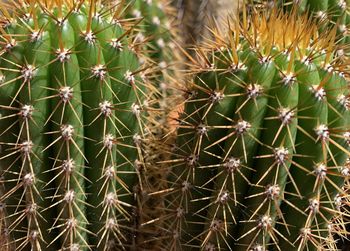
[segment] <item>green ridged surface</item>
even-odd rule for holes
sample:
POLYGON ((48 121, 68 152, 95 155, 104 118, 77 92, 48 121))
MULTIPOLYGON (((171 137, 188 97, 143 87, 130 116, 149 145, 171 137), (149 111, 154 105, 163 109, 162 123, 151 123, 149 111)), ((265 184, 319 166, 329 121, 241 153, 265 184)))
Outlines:
POLYGON ((143 52, 135 49, 134 23, 123 20, 125 6, 116 6, 106 2, 104 6, 95 1, 67 2, 63 5, 59 2, 30 1, 30 5, 22 3, 12 6, 1 6, 5 21, 1 37, 2 51, 0 64, 3 80, 0 85, 0 121, 1 135, 0 170, 4 184, 0 196, 0 204, 5 206, 6 217, 0 221, 6 223, 0 227, 10 233, 6 247, 10 250, 124 250, 137 249, 140 223, 139 188, 142 184, 140 173, 144 165, 142 142, 147 132, 147 114, 150 85, 146 79, 141 77, 144 70, 139 64, 140 57, 147 58, 143 52), (35 211, 28 211, 32 205, 35 211))
POLYGON ((330 241, 335 233, 345 232, 345 225, 337 224, 346 214, 340 209, 338 197, 346 196, 343 187, 348 166, 349 146, 347 141, 349 126, 349 89, 347 83, 348 72, 335 53, 337 49, 336 30, 324 30, 323 34, 318 34, 319 23, 312 23, 306 16, 295 13, 285 15, 274 8, 271 12, 249 16, 249 26, 243 21, 239 26, 231 23, 230 30, 223 36, 217 35, 216 43, 197 48, 198 65, 194 65, 194 79, 190 86, 184 108, 179 120, 176 145, 170 162, 172 167, 169 175, 171 191, 168 197, 169 210, 173 212, 169 225, 169 250, 327 250, 335 243, 330 241))
POLYGON ((346 44, 349 40, 349 33, 348 29, 349 21, 349 14, 350 0, 303 0, 298 3, 293 5, 294 1, 286 0, 279 0, 275 2, 282 6, 289 11, 294 7, 297 12, 302 14, 308 12, 311 17, 318 19, 319 23, 319 27, 321 31, 328 28, 325 27, 336 27, 339 38, 339 43, 346 44))
POLYGON ((171 12, 170 1, 164 0, 157 1, 155 0, 128 0, 129 4, 133 5, 133 8, 129 8, 129 15, 133 18, 140 20, 141 31, 138 34, 140 41, 145 40, 150 41, 147 45, 147 49, 149 52, 151 60, 152 59, 157 63, 163 62, 163 64, 170 61, 172 57, 169 45, 171 41, 172 36, 170 28, 171 16, 171 12))
POLYGON ((336 24, 339 13, 330 19, 334 25, 328 26, 321 20, 316 24, 301 13, 309 7, 316 11, 330 11, 335 1, 304 1, 300 11, 292 11, 286 14, 273 9, 268 12, 253 11, 248 15, 241 15, 242 23, 230 22, 228 31, 222 37, 217 29, 211 29, 214 41, 197 48, 190 61, 193 66, 193 77, 184 93, 185 99, 183 111, 179 117, 165 113, 182 104, 173 104, 173 90, 167 89, 174 73, 168 70, 174 55, 166 14, 167 3, 163 1, 122 1, 118 4, 96 1, 31 1, 2 5, 0 71, 0 245, 5 236, 4 250, 247 250, 335 250, 335 234, 346 235, 346 218, 348 214, 344 205, 349 202, 344 184, 350 175, 350 93, 348 84, 349 70, 339 52, 346 55, 347 49, 338 38, 339 26, 345 19, 336 24), (168 143, 173 141, 167 122, 174 118, 178 122, 175 143, 170 154, 168 143))

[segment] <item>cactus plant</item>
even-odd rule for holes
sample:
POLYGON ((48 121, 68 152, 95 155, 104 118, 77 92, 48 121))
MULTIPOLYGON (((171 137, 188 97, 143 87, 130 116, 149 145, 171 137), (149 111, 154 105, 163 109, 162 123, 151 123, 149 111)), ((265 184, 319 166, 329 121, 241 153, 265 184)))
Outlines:
POLYGON ((146 78, 149 74, 147 66, 139 64, 140 59, 144 63, 147 56, 135 38, 136 25, 125 17, 126 2, 113 3, 108 1, 51 1, 30 0, 1 3, 1 45, 0 68, 1 72, 0 95, 0 170, 1 179, 0 200, 0 228, 1 240, 6 239, 7 243, 1 243, 5 250, 118 250, 137 249, 140 223, 141 202, 139 196, 143 186, 144 154, 143 143, 148 133, 146 117, 150 98, 155 90, 146 78))
POLYGON ((275 8, 269 11, 252 10, 252 17, 243 9, 241 23, 227 21, 227 32, 223 34, 212 28, 214 41, 208 41, 196 49, 196 57, 191 57, 193 78, 185 91, 184 110, 179 119, 176 143, 173 147, 171 159, 163 162, 171 165, 167 201, 168 219, 166 250, 335 250, 334 232, 346 237, 344 218, 348 213, 342 209, 348 198, 343 187, 349 176, 349 138, 350 120, 349 105, 348 68, 338 56, 337 27, 326 29, 320 34, 318 30, 320 24, 304 15, 299 15, 295 7, 289 14, 275 8))
MULTIPOLYGON (((161 8, 156 1, 135 1, 136 12, 130 1, 67 0, 63 1, 22 0, 1 3, 0 105, 0 243, 3 250, 266 250, 336 250, 336 233, 343 238, 347 235, 345 219, 350 214, 344 204, 349 203, 347 182, 350 175, 350 91, 347 82, 349 70, 339 52, 347 53, 336 36, 341 24, 338 18, 331 26, 323 26, 321 22, 316 23, 293 7, 289 13, 275 9, 260 12, 253 8, 251 16, 243 9, 241 22, 227 21, 227 27, 210 29, 214 41, 205 40, 189 57, 193 79, 186 88, 183 114, 175 119, 178 127, 175 145, 163 152, 157 148, 167 135, 153 135, 166 120, 160 108, 166 108, 172 98, 152 100, 160 95, 161 81, 168 81, 172 75, 156 69, 154 65, 172 61, 160 42, 170 43, 169 33, 163 31, 161 8), (141 20, 138 11, 146 18, 141 20)), ((164 89, 165 96, 174 94, 164 89)))
POLYGON ((266 1, 259 1, 264 3, 265 7, 270 7, 277 4, 278 6, 282 7, 287 10, 291 10, 294 6, 297 8, 299 13, 304 13, 308 12, 310 16, 319 20, 319 25, 320 29, 324 29, 325 26, 336 26, 339 37, 338 43, 345 43, 349 42, 349 5, 349 1, 345 0, 322 0, 318 1, 310 0, 270 0, 266 1))
MULTIPOLYGON (((138 35, 140 40, 149 40, 149 43, 147 45, 150 55, 150 57, 159 63, 165 60, 168 61, 171 57, 169 42, 171 45, 172 31, 169 29, 174 26, 171 25, 172 19, 171 21, 174 10, 170 5, 169 1, 165 0, 161 1, 143 0, 137 0, 132 6, 134 7, 130 9, 130 16, 131 16, 137 19, 141 19, 141 29, 138 35)), ((128 1, 132 3, 134 1, 128 1)))
POLYGON ((313 14, 321 18, 327 18, 328 14, 329 14, 334 17, 339 17, 345 15, 344 18, 343 16, 345 22, 348 18, 346 17, 347 13, 346 13, 348 2, 347 0, 324 0, 320 1, 308 0, 292 0, 294 1, 286 0, 285 0, 278 1, 285 6, 289 6, 289 10, 291 6, 297 6, 299 12, 311 11, 313 14))

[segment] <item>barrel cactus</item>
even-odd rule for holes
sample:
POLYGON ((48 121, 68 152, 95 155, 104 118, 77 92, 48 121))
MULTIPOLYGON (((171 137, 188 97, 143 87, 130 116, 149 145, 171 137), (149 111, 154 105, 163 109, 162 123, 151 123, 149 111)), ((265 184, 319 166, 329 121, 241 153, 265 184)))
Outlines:
POLYGON ((147 55, 136 38, 137 28, 134 21, 125 18, 126 3, 122 0, 115 4, 111 1, 60 1, 29 0, 1 2, 1 45, 0 68, 1 73, 0 94, 0 172, 1 179, 0 200, 0 229, 2 250, 136 250, 138 246, 142 213, 140 197, 144 184, 143 177, 145 166, 143 143, 148 134, 147 117, 154 89, 148 80, 150 73, 147 64, 147 55))
POLYGON ((250 17, 243 7, 241 23, 227 21, 227 31, 224 35, 211 28, 215 41, 208 41, 196 49, 196 57, 190 58, 194 77, 184 92, 185 99, 183 111, 178 118, 174 117, 178 122, 177 140, 172 149, 172 158, 163 162, 169 164, 169 184, 167 200, 168 219, 166 250, 336 250, 336 233, 344 237, 347 233, 344 217, 348 215, 343 207, 348 200, 344 185, 349 176, 350 94, 347 79, 350 73, 338 53, 337 27, 318 32, 319 24, 305 15, 299 15, 295 9, 287 14, 277 9, 258 11, 252 8, 250 17))

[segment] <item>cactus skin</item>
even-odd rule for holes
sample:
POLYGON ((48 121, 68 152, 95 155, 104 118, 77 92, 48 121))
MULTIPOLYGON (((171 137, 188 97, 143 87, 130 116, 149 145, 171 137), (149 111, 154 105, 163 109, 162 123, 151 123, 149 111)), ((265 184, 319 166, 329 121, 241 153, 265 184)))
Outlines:
POLYGON ((15 3, 1 4, 2 17, 0 66, 1 72, 0 95, 0 173, 1 177, 0 200, 0 229, 1 239, 6 235, 7 242, 1 246, 11 250, 126 250, 138 248, 138 236, 141 235, 139 214, 141 205, 139 197, 143 184, 141 172, 145 165, 143 142, 147 134, 147 112, 154 90, 145 74, 146 67, 139 64, 140 58, 148 60, 146 54, 135 43, 135 23, 124 20, 125 3, 114 5, 106 1, 102 6, 101 1, 49 1, 32 0, 15 3))
POLYGON ((135 0, 128 0, 129 4, 135 2, 129 10, 129 16, 136 19, 139 19, 141 28, 138 34, 138 38, 142 43, 142 40, 150 41, 147 44, 147 49, 149 53, 150 58, 154 60, 156 63, 160 63, 164 64, 170 60, 173 56, 171 52, 173 45, 171 41, 174 35, 174 25, 172 25, 172 21, 174 13, 174 11, 170 4, 168 0, 135 0))
POLYGON ((166 161, 171 167, 169 178, 170 192, 168 198, 169 219, 167 250, 317 250, 334 250, 333 233, 346 234, 345 224, 341 222, 347 214, 341 209, 348 199, 343 187, 348 178, 349 162, 349 132, 350 128, 348 70, 336 53, 338 48, 335 27, 318 34, 319 23, 314 23, 304 15, 298 15, 296 9, 286 14, 274 8, 271 12, 255 12, 248 18, 244 9, 240 25, 234 22, 228 24, 228 33, 220 34, 212 29, 215 40, 197 48, 196 53, 199 57, 192 58, 194 78, 185 94, 185 107, 179 121, 176 143, 171 160, 166 161))
POLYGON ((321 31, 328 27, 332 27, 337 26, 337 33, 339 37, 338 43, 342 43, 345 44, 349 42, 349 36, 348 25, 350 20, 349 11, 350 2, 347 0, 319 0, 321 1, 313 0, 301 0, 297 1, 289 0, 278 0, 274 1, 264 1, 272 4, 276 4, 281 7, 289 11, 296 7, 300 14, 308 12, 310 16, 319 20, 319 27, 321 31))
MULTIPOLYGON (((176 72, 180 68, 177 64, 180 60, 179 51, 172 40, 178 40, 178 29, 176 28, 175 17, 175 10, 170 4, 171 1, 167 0, 128 0, 129 4, 133 7, 128 9, 128 16, 134 19, 138 20, 140 28, 136 36, 136 40, 142 44, 146 45, 144 49, 147 51, 150 59, 149 66, 153 68, 153 74, 152 78, 154 82, 157 82, 158 96, 160 112, 156 120, 160 120, 157 133, 164 135, 164 126, 166 129, 167 111, 171 103, 171 98, 174 79, 176 72), (142 43, 143 41, 147 41, 147 43, 142 43)), ((177 77, 183 77, 179 73, 177 77)))

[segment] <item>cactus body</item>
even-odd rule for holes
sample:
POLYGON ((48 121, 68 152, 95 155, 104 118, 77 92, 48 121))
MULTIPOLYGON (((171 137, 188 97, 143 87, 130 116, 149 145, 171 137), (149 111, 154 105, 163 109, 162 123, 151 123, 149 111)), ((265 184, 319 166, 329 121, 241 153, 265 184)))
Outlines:
POLYGON ((341 209, 345 193, 342 186, 347 179, 349 149, 348 140, 350 116, 348 103, 349 91, 347 81, 348 71, 336 54, 337 49, 336 28, 326 30, 322 34, 318 34, 318 26, 304 15, 299 16, 295 10, 287 15, 275 8, 270 12, 255 12, 248 20, 245 10, 240 24, 228 23, 228 31, 223 35, 213 31, 213 36, 216 40, 196 49, 198 57, 189 59, 194 63, 194 80, 190 83, 186 96, 184 111, 180 118, 176 144, 171 161, 172 167, 169 177, 171 189, 169 197, 169 211, 173 212, 169 225, 169 234, 171 241, 167 247, 174 250, 322 250, 335 244, 331 240, 336 229, 346 232, 345 225, 338 224, 344 215, 341 209))
POLYGON ((9 240, 3 246, 10 250, 122 250, 136 248, 139 222, 139 213, 138 193, 142 187, 141 174, 144 164, 142 142, 147 132, 146 117, 147 102, 150 97, 150 86, 143 74, 144 69, 138 64, 141 52, 135 44, 134 23, 123 21, 125 4, 113 5, 107 2, 103 5, 98 1, 38 1, 34 0, 2 5, 1 9, 4 14, 2 21, 1 52, 0 117, 1 137, 0 167, 2 182, 0 201, 2 208, 0 232, 9 240))
POLYGON ((308 12, 310 16, 311 16, 319 21, 319 26, 320 30, 327 29, 324 27, 337 27, 337 33, 339 37, 338 43, 346 44, 349 40, 349 33, 348 29, 349 21, 349 6, 350 2, 346 0, 324 0, 320 1, 308 0, 295 1, 284 0, 280 1, 269 1, 274 2, 288 10, 295 8, 297 9, 299 13, 304 13, 308 12))
POLYGON ((143 18, 142 27, 144 38, 150 40, 149 47, 150 57, 158 61, 166 59, 170 56, 169 52, 165 49, 170 41, 171 36, 170 35, 170 11, 169 3, 166 1, 148 1, 140 0, 135 2, 135 6, 131 15, 136 18, 143 18), (168 15, 164 16, 166 12, 168 15), (168 53, 168 55, 165 54, 168 53))
MULTIPOLYGON (((209 30, 214 41, 207 40, 189 56, 193 78, 185 92, 184 110, 179 118, 176 143, 170 152, 168 144, 165 152, 159 151, 159 142, 168 140, 169 128, 167 114, 175 93, 167 85, 178 72, 167 70, 173 59, 171 36, 167 28, 163 1, 51 1, 29 0, 1 4, 0 103, 0 242, 4 250, 310 250, 336 249, 335 234, 347 236, 345 217, 349 214, 343 206, 349 202, 345 185, 350 175, 350 92, 348 84, 349 70, 345 63, 346 48, 338 37, 340 25, 345 24, 345 14, 337 9, 329 27, 322 19, 315 23, 294 6, 288 14, 274 8, 268 11, 251 10, 251 15, 243 9, 241 22, 229 21, 226 26, 209 30)), ((304 8, 331 12, 342 1, 305 1, 304 8)))

